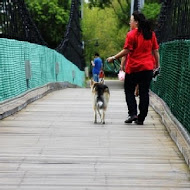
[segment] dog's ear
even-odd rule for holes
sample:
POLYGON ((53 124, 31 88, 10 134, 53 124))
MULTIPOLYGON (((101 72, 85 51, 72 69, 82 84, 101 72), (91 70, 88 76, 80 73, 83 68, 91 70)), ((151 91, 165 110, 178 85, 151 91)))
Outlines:
POLYGON ((104 92, 110 93, 109 92, 109 88, 107 87, 105 87, 104 92))
POLYGON ((104 79, 101 79, 102 80, 98 83, 103 84, 104 84, 104 79))

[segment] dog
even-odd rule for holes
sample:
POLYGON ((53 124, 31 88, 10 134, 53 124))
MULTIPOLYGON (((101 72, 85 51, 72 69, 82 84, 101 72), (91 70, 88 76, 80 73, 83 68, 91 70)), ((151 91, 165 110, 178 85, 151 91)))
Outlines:
POLYGON ((90 85, 93 98, 93 102, 94 116, 94 123, 97 123, 97 115, 99 114, 101 121, 102 124, 105 124, 105 115, 109 101, 110 96, 110 92, 108 86, 104 84, 101 82, 95 82, 91 79, 90 85))

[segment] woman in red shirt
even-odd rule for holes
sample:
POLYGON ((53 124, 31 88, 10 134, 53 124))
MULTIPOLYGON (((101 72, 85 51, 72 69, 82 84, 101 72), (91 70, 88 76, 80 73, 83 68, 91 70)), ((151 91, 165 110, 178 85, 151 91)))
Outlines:
POLYGON ((132 123, 134 120, 137 125, 142 125, 148 112, 149 100, 149 89, 153 74, 153 70, 159 67, 159 50, 158 52, 159 47, 157 41, 155 33, 151 30, 150 23, 148 22, 143 14, 138 12, 134 12, 131 17, 130 21, 130 25, 131 31, 128 32, 125 41, 123 49, 118 53, 114 56, 107 58, 107 62, 113 62, 113 60, 123 57, 127 57, 126 59, 122 59, 121 66, 121 70, 125 70, 125 78, 124 85, 126 100, 128 108, 129 118, 124 123, 132 123), (139 109, 140 113, 137 115, 137 105, 134 93, 137 83, 139 86, 139 95, 140 99, 139 104, 139 109))

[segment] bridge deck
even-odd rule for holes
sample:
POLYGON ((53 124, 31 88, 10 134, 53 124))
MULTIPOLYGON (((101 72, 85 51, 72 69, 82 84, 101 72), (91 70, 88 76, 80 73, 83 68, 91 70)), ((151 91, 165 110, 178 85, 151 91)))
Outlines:
POLYGON ((121 87, 121 83, 117 82, 107 83, 110 87, 111 94, 109 107, 107 112, 105 125, 93 124, 93 114, 90 89, 88 88, 84 89, 80 88, 74 89, 70 88, 54 92, 31 104, 18 113, 0 121, 0 189, 5 190, 20 189, 31 190, 110 190, 169 190, 173 189, 184 190, 190 188, 190 171, 177 147, 171 139, 167 131, 160 121, 160 118, 151 107, 148 116, 144 126, 138 126, 134 124, 125 125, 124 121, 127 115, 127 110, 123 91, 121 87))

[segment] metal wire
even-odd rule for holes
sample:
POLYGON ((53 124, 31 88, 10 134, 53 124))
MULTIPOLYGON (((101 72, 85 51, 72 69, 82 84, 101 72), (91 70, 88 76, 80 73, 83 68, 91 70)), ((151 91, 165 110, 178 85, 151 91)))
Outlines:
MULTIPOLYGON (((14 39, 22 41, 27 41, 33 43, 40 44, 38 45, 49 46, 44 40, 32 19, 28 10, 23 0, 4 0, 0 2, 0 38, 5 38, 14 39)), ((81 39, 80 17, 81 17, 80 9, 81 3, 80 5, 80 0, 72 0, 71 6, 69 23, 68 23, 64 37, 64 38, 55 50, 64 55, 67 59, 77 66, 80 70, 84 70, 85 64, 81 39)))
POLYGON ((190 24, 189 26, 190 20, 190 0, 163 0, 160 14, 156 31, 159 43, 170 41, 178 39, 190 39, 190 24))
POLYGON ((43 39, 39 31, 36 26, 32 20, 30 15, 23 0, 4 0, 0 2, 0 37, 2 38, 6 38, 20 40, 35 43, 46 46, 47 44, 43 39))

